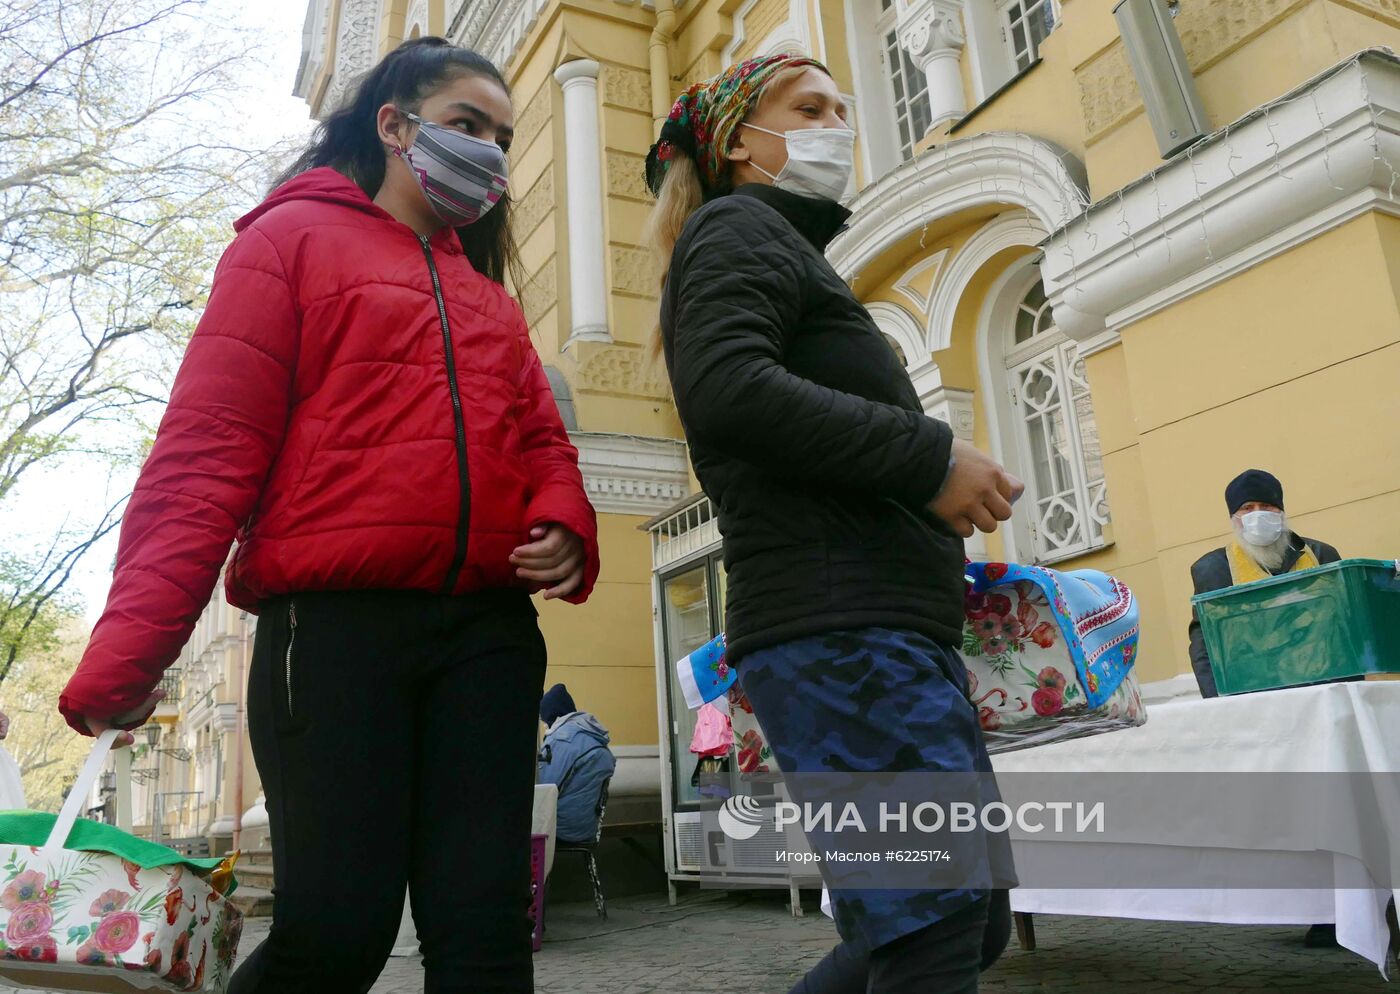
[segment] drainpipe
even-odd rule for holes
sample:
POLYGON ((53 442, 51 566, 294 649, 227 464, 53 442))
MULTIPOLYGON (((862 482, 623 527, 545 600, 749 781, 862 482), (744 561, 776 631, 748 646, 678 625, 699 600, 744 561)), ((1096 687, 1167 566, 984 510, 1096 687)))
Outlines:
POLYGON ((235 740, 234 824, 232 838, 232 847, 235 852, 240 849, 244 800, 244 771, 246 691, 246 678, 248 654, 248 612, 241 611, 241 621, 240 656, 237 681, 237 702, 235 740))
POLYGON ((673 102, 671 91, 672 74, 670 49, 673 42, 676 18, 673 0, 654 0, 655 15, 656 19, 649 46, 652 95, 652 111, 654 122, 654 133, 659 135, 660 129, 670 112, 673 102))

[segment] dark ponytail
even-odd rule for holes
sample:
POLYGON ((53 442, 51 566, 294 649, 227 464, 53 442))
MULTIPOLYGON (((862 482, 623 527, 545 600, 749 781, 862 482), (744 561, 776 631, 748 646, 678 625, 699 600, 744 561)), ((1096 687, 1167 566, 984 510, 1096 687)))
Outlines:
MULTIPOLYGON (((310 169, 325 166, 332 167, 355 182, 371 198, 377 194, 386 174, 386 153, 378 134, 377 115, 382 105, 393 104, 416 113, 425 98, 444 83, 461 76, 477 75, 496 81, 508 95, 510 90, 499 70, 488 59, 471 50, 452 45, 446 39, 429 36, 406 41, 380 61, 355 87, 344 104, 321 123, 310 144, 276 180, 276 186, 310 169)), ((509 273, 518 292, 521 286, 518 254, 510 226, 511 200, 508 192, 478 223, 456 229, 462 246, 474 269, 503 285, 509 273)))

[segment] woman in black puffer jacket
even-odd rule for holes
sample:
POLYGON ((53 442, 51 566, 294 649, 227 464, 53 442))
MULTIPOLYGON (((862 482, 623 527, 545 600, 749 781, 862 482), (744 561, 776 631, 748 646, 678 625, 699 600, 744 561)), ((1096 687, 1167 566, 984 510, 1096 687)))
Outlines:
MULTIPOLYGON (((838 202, 851 178, 853 133, 846 126, 843 99, 824 67, 803 57, 774 56, 741 64, 689 90, 677 103, 648 162, 648 180, 658 199, 651 229, 667 271, 661 303, 662 347, 698 479, 716 506, 728 574, 727 653, 796 799, 806 800, 792 775, 831 772, 991 772, 958 654, 963 622, 963 538, 1007 520, 1022 484, 924 413, 909 377, 867 312, 822 255, 850 215, 838 202)), ((846 945, 798 991, 845 989, 876 992, 975 992, 980 964, 1003 948, 1010 923, 1004 890, 998 893, 990 929, 987 887, 890 889, 833 885, 834 916, 846 945)))

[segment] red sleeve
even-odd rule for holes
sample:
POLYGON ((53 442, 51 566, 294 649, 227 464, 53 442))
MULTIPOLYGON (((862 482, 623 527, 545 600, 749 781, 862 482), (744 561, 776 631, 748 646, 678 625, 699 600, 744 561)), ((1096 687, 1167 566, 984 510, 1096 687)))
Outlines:
POLYGON ((554 522, 566 527, 584 541, 586 552, 584 581, 579 590, 565 599, 571 603, 580 604, 587 600, 596 582, 600 567, 595 511, 587 497, 578 463, 578 452, 570 441, 539 358, 527 336, 519 400, 523 455, 530 474, 531 496, 526 513, 527 528, 554 522))
POLYGON ((86 734, 84 716, 107 718, 140 706, 182 650, 214 588, 236 532, 252 513, 269 469, 282 444, 289 407, 291 378, 298 346, 299 319, 283 266, 270 240, 254 228, 237 236, 220 261, 206 308, 186 352, 157 435, 124 514, 114 576, 107 603, 79 665, 60 697, 59 709, 72 727, 86 734))

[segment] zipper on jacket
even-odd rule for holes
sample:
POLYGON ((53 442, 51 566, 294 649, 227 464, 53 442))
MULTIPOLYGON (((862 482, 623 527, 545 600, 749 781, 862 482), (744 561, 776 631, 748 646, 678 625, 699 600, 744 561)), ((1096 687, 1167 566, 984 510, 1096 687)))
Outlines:
POLYGON ((428 266, 440 321, 448 382, 454 417, 460 500, 454 556, 442 587, 442 593, 450 594, 454 591, 466 558, 468 537, 471 496, 463 410, 457 381, 453 343, 439 275, 428 239, 420 234, 419 238, 428 266))
POLYGON ((289 636, 285 659, 285 684, 286 688, 288 717, 294 719, 295 715, 293 693, 293 659, 297 630, 297 620, 294 601, 288 605, 289 636))

